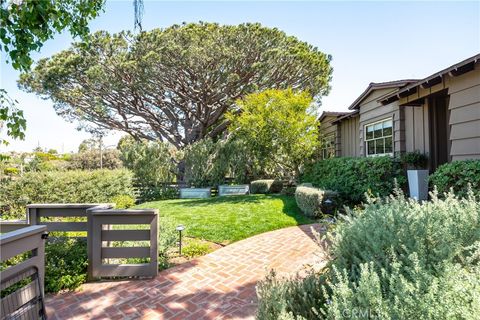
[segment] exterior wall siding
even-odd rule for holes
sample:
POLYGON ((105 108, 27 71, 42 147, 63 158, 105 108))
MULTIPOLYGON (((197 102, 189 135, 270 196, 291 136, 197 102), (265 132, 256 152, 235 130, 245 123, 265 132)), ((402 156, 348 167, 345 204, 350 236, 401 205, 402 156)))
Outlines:
POLYGON ((327 136, 331 135, 335 135, 335 156, 340 156, 341 151, 340 136, 341 133, 337 124, 333 124, 332 122, 337 119, 337 116, 326 116, 321 120, 319 128, 319 139, 321 139, 327 136))
POLYGON ((450 96, 449 105, 450 117, 449 121, 450 129, 450 140, 451 144, 450 155, 452 161, 468 159, 480 159, 480 62, 475 65, 475 70, 450 79, 450 84, 448 91, 450 96))
POLYGON ((340 130, 340 139, 341 151, 339 155, 343 157, 360 157, 359 121, 359 117, 358 116, 341 121, 341 125, 339 126, 340 130))
POLYGON ((404 120, 405 128, 405 150, 403 151, 409 152, 418 151, 425 154, 428 154, 430 150, 429 147, 429 127, 428 108, 427 104, 420 106, 410 106, 400 107, 403 109, 405 116, 404 120))
POLYGON ((326 116, 321 122, 320 124, 319 131, 323 136, 327 136, 331 134, 335 134, 337 130, 336 125, 332 124, 333 121, 336 120, 337 117, 333 116, 326 116))
POLYGON ((395 154, 402 152, 404 148, 404 128, 401 120, 400 109, 397 101, 396 101, 384 106, 378 102, 378 98, 396 90, 397 89, 388 89, 376 90, 370 95, 360 104, 359 129, 359 156, 365 156, 364 129, 365 125, 381 120, 389 118, 392 118, 393 122, 393 149, 395 154))
POLYGON ((335 125, 331 123, 335 117, 321 130, 326 134, 336 133, 336 156, 353 157, 365 156, 364 127, 369 124, 389 118, 393 119, 393 149, 395 155, 405 152, 419 151, 428 155, 431 151, 430 140, 430 122, 429 111, 433 106, 428 105, 428 97, 443 90, 448 88, 449 100, 448 110, 449 127, 444 129, 449 131, 450 153, 450 160, 480 159, 480 60, 475 65, 475 69, 458 76, 453 76, 451 72, 443 74, 442 81, 434 86, 426 88, 419 85, 415 93, 383 106, 379 100, 388 95, 397 91, 397 88, 378 89, 373 91, 360 102, 358 115, 352 118, 346 118, 335 125), (418 106, 423 99, 424 103, 418 106))

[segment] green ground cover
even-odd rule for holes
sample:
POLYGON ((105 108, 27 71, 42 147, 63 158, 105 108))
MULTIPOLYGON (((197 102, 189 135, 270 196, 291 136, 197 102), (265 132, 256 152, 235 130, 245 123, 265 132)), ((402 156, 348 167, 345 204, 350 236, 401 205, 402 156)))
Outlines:
POLYGON ((241 196, 215 197, 207 199, 182 199, 148 202, 137 206, 137 208, 154 208, 159 210, 160 220, 162 225, 162 220, 185 225, 185 232, 187 236, 225 244, 244 239, 260 233, 291 226, 312 223, 312 219, 305 217, 297 206, 294 197, 282 195, 247 195, 241 196))

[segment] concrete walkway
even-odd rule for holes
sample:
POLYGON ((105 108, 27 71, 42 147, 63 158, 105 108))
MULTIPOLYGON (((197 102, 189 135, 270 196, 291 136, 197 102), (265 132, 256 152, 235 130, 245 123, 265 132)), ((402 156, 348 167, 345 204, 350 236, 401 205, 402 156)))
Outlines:
POLYGON ((257 282, 265 277, 269 270, 274 269, 280 274, 291 274, 302 269, 305 265, 317 265, 323 263, 321 258, 318 254, 320 250, 310 229, 320 230, 321 226, 317 224, 282 229, 262 234, 234 243, 202 257, 161 272, 155 279, 90 283, 83 285, 80 291, 66 293, 48 297, 46 303, 49 319, 194 319, 253 319, 256 312, 257 301, 255 287, 257 282))

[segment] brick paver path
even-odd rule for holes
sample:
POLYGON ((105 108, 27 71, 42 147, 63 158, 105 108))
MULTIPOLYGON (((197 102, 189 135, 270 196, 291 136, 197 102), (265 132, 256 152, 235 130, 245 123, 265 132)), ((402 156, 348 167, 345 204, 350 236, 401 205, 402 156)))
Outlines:
POLYGON ((192 319, 252 319, 255 315, 257 302, 255 286, 273 267, 279 274, 292 273, 300 270, 306 265, 319 265, 323 263, 311 227, 320 230, 321 226, 317 224, 286 228, 262 234, 234 243, 202 257, 161 272, 155 279, 89 283, 82 286, 80 291, 64 293, 46 298, 47 311, 50 319, 192 319))

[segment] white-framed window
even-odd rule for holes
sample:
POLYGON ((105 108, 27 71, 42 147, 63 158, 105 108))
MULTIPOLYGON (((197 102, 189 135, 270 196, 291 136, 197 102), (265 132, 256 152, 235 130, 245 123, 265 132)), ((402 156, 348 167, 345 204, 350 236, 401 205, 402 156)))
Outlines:
POLYGON ((321 151, 321 155, 322 159, 326 159, 331 158, 335 156, 335 136, 333 133, 322 138, 321 151))
POLYGON ((366 156, 393 155, 393 123, 392 118, 385 119, 365 125, 365 131, 364 129, 365 137, 365 152, 366 156))

